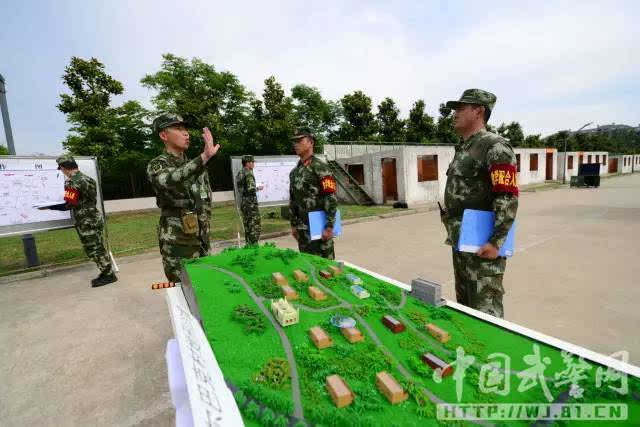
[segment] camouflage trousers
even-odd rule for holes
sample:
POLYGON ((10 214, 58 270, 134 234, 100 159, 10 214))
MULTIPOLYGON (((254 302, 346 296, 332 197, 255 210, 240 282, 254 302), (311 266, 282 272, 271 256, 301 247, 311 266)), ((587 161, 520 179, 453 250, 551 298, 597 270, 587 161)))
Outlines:
POLYGON ((181 282, 182 259, 191 259, 209 255, 210 243, 208 239, 208 221, 200 222, 200 236, 194 236, 186 241, 178 239, 176 235, 171 233, 172 227, 176 227, 175 223, 179 223, 180 219, 178 218, 161 217, 158 229, 158 238, 160 251, 165 275, 170 282, 181 282))
POLYGON ((507 260, 502 257, 493 260, 483 259, 472 253, 460 252, 453 249, 453 266, 455 278, 455 286, 457 302, 499 318, 504 318, 503 300, 504 290, 502 282, 507 260))
POLYGON ((256 209, 243 209, 242 212, 243 222, 245 234, 245 241, 247 245, 257 245, 260 237, 261 229, 261 220, 259 212, 256 206, 256 209))
POLYGON ((297 231, 299 251, 305 253, 316 255, 331 260, 335 259, 334 246, 333 238, 327 241, 320 239, 311 241, 309 230, 298 228, 297 231))
POLYGON ((101 273, 107 273, 111 272, 111 265, 109 257, 106 252, 103 237, 103 224, 101 220, 95 221, 86 220, 76 221, 76 230, 84 250, 87 257, 94 261, 101 273))

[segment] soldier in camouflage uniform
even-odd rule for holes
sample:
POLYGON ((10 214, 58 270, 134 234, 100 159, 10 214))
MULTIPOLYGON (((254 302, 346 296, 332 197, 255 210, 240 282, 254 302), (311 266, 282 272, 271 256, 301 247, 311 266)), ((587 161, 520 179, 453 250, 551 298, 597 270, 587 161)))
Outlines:
POLYGON ((191 160, 187 159, 184 153, 189 145, 189 135, 182 117, 172 114, 163 114, 155 119, 153 123, 154 132, 158 135, 165 145, 165 152, 150 161, 147 167, 147 175, 155 192, 157 205, 162 210, 158 228, 158 238, 165 275, 170 282, 180 282, 181 260, 185 258, 196 258, 208 255, 210 248, 209 230, 212 198, 208 175, 205 165, 219 150, 219 144, 214 145, 213 138, 208 128, 203 128, 204 149, 201 155, 191 160))
POLYGON ((453 261, 456 295, 458 302, 497 317, 504 317, 503 300, 504 289, 502 283, 507 259, 498 255, 498 250, 503 245, 516 216, 519 192, 516 180, 516 157, 507 140, 496 134, 487 131, 485 127, 497 98, 494 94, 478 89, 467 89, 458 101, 448 101, 446 107, 455 109, 453 126, 463 141, 456 148, 455 156, 447 171, 447 179, 444 198, 446 208, 440 213, 448 235, 446 243, 453 246, 453 261), (495 215, 494 231, 488 242, 475 253, 460 252, 455 249, 458 242, 464 209, 493 211, 495 215))
POLYGON ((238 173, 236 177, 236 184, 240 198, 240 208, 243 219, 243 223, 245 232, 245 240, 247 245, 257 245, 259 240, 261 229, 261 223, 258 205, 257 195, 257 191, 262 190, 263 186, 257 186, 253 172, 255 164, 254 159, 252 155, 246 155, 241 158, 243 167, 238 173))
POLYGON ((109 257, 106 252, 103 237, 104 224, 100 213, 97 207, 97 188, 95 180, 79 171, 78 166, 74 158, 67 154, 57 158, 58 169, 66 176, 64 197, 65 203, 47 208, 57 210, 71 210, 75 223, 75 227, 86 255, 95 262, 100 271, 100 275, 91 281, 93 287, 102 286, 117 281, 117 277, 113 271, 109 257))
POLYGON ((333 228, 337 211, 336 182, 327 164, 312 154, 316 139, 314 134, 307 128, 297 130, 293 139, 295 152, 300 157, 300 161, 290 174, 290 194, 289 207, 292 236, 297 240, 300 252, 304 252, 320 256, 329 259, 335 259, 333 239, 333 228), (311 240, 310 235, 308 212, 320 210, 326 211, 327 224, 319 240, 311 240))

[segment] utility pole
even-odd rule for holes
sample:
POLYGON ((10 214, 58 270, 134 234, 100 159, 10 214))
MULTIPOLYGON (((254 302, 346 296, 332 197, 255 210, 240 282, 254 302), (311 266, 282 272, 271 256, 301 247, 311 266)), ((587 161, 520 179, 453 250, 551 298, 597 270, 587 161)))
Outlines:
MULTIPOLYGON (((566 152, 567 146, 567 139, 569 138, 565 138, 564 144, 563 163, 563 183, 564 185, 566 181, 567 163, 567 150, 566 152)), ((576 134, 582 130, 583 129, 592 124, 594 122, 589 122, 576 131, 576 134)))
MULTIPOLYGON (((14 144, 6 98, 5 79, 0 73, 0 108, 8 149, 10 155, 16 155, 15 145, 14 144)), ((24 252, 27 263, 27 267, 34 267, 40 264, 39 262, 35 240, 32 234, 26 234, 22 236, 24 252)))

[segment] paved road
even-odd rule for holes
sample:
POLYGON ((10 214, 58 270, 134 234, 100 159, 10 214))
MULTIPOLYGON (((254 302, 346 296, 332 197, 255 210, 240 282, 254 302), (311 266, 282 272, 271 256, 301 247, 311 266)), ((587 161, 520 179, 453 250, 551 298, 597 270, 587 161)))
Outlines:
MULTIPOLYGON (((48 425, 95 425, 100 426, 175 425, 168 391, 164 351, 172 332, 163 292, 150 290, 150 283, 164 280, 159 256, 151 254, 118 260, 122 271, 118 283, 97 289, 89 289, 89 280, 97 274, 95 267, 89 266, 43 278, 0 285, 0 416, 3 426, 48 425)), ((505 313, 508 320, 602 353, 627 349, 634 364, 640 364, 640 312, 637 308, 640 298, 638 250, 640 239, 640 174, 603 180, 600 189, 568 189, 522 194, 516 245, 519 251, 508 265, 505 277, 505 313)), ((406 283, 418 276, 442 283, 445 298, 454 298, 450 253, 442 243, 445 236, 436 211, 421 214, 345 226, 335 246, 338 257, 406 283)), ((280 247, 295 247, 290 236, 274 240, 280 247)))

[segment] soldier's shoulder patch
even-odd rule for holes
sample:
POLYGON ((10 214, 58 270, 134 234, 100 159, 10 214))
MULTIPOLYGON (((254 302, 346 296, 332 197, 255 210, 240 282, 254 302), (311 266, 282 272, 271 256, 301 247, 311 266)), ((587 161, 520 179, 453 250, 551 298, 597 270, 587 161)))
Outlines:
POLYGON ((509 193, 517 196, 519 195, 519 191, 516 178, 517 174, 516 166, 508 163, 498 163, 490 166, 489 170, 493 192, 498 192, 509 193))
POLYGON ((167 166, 165 161, 161 158, 155 158, 148 164, 148 168, 147 169, 149 173, 156 174, 160 172, 161 170, 167 166))
POLYGON ((327 194, 335 193, 336 189, 336 182, 334 177, 330 175, 325 175, 320 180, 322 188, 322 193, 327 194))

